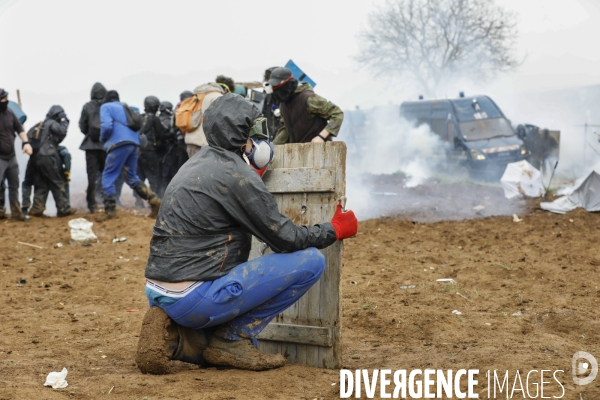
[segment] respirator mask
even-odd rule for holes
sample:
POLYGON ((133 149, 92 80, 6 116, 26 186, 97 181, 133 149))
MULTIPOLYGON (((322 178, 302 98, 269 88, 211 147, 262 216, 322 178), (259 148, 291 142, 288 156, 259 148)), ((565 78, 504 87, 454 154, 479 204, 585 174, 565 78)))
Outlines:
POLYGON ((243 155, 244 160, 262 177, 268 166, 272 161, 274 153, 274 147, 268 136, 267 121, 263 116, 254 121, 254 124, 250 131, 249 135, 253 145, 251 149, 244 148, 243 155))

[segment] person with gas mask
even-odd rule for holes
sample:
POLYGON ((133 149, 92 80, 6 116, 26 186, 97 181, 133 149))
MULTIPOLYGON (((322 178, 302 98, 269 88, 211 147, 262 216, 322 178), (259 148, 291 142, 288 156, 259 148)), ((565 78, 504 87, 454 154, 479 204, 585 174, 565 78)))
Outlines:
POLYGON ((107 156, 102 178, 105 212, 100 221, 116 217, 116 197, 115 182, 123 170, 126 174, 125 183, 142 199, 147 200, 151 208, 150 218, 156 218, 160 208, 161 202, 157 195, 141 181, 137 174, 138 158, 138 149, 140 145, 140 134, 127 126, 127 118, 124 107, 119 98, 118 91, 108 90, 100 110, 101 127, 100 138, 104 145, 107 156))
POLYGON ((169 360, 178 360, 200 365, 207 364, 252 370, 264 370, 283 366, 286 360, 282 355, 262 354, 252 342, 274 317, 295 303, 321 276, 325 267, 325 258, 317 249, 327 248, 337 240, 353 237, 359 228, 353 211, 343 212, 340 205, 331 221, 312 226, 297 226, 286 216, 280 213, 274 196, 268 191, 260 176, 273 158, 273 147, 266 131, 266 120, 252 103, 234 94, 226 94, 214 101, 204 115, 204 130, 208 144, 182 167, 168 187, 153 232, 145 275, 147 279, 146 292, 151 308, 145 316, 139 339, 136 363, 143 373, 164 374, 169 372, 169 360), (248 261, 252 235, 265 242, 275 253, 248 261))
POLYGON ((11 211, 11 219, 25 221, 25 215, 21 212, 21 208, 18 197, 19 181, 19 166, 16 158, 14 142, 17 134, 22 141, 22 152, 28 155, 32 155, 32 149, 28 141, 27 136, 19 120, 12 110, 8 109, 8 92, 0 87, 0 179, 6 178, 9 195, 9 200, 11 211))
MULTIPOLYGON (((279 129, 281 125, 281 117, 278 105, 274 101, 272 93, 266 94, 263 102, 262 113, 268 122, 269 133, 272 137, 269 139, 274 140, 275 134, 279 129)), ((265 70, 263 80, 263 84, 266 84, 269 80, 272 72, 279 67, 272 67, 265 70)))
POLYGON ((338 135, 343 119, 343 112, 339 107, 313 92, 311 85, 305 82, 299 83, 288 68, 280 67, 272 71, 269 79, 265 85, 265 91, 272 94, 275 102, 279 107, 283 123, 276 134, 274 144, 315 142, 320 143, 332 140, 332 136, 338 135))
MULTIPOLYGON (((166 133, 164 128, 157 114, 160 106, 160 100, 154 96, 147 96, 144 101, 144 107, 145 113, 143 114, 144 124, 140 132, 146 136, 147 140, 147 145, 141 148, 138 164, 138 176, 143 183, 147 179, 150 187, 155 193, 159 194, 161 185, 160 178, 160 166, 161 154, 164 154, 165 137, 166 133)), ((134 193, 136 199, 136 203, 139 207, 141 201, 139 196, 134 193)))
POLYGON ((69 121, 61 105, 55 105, 50 108, 44 121, 31 128, 27 135, 33 149, 33 154, 28 163, 23 189, 24 207, 26 207, 25 203, 29 196, 26 186, 30 184, 33 177, 34 195, 33 204, 30 211, 30 215, 42 216, 45 209, 48 191, 52 193, 56 205, 58 218, 72 215, 78 210, 70 207, 65 188, 64 176, 60 173, 57 160, 59 143, 63 141, 66 136, 69 125, 69 121))

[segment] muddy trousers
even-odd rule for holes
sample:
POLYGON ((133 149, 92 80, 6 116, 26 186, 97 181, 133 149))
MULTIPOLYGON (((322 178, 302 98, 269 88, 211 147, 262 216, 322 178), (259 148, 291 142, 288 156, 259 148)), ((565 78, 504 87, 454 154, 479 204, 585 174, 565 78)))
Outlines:
MULTIPOLYGON (((58 215, 66 215, 71 211, 65 188, 64 176, 59 172, 56 155, 36 155, 31 157, 26 170, 26 179, 31 179, 31 173, 33 177, 35 187, 33 205, 29 211, 33 213, 40 213, 44 211, 48 193, 51 192, 55 200, 58 215), (33 168, 31 171, 29 163, 33 163, 33 168)), ((29 198, 29 193, 24 193, 24 197, 29 198)))
POLYGON ((88 209, 92 210, 97 207, 96 196, 98 178, 98 174, 103 172, 105 164, 106 152, 102 150, 86 150, 86 168, 88 183, 86 194, 86 198, 88 209))
POLYGON ((243 338, 253 339, 264 329, 273 318, 299 300, 309 288, 317 282, 325 268, 325 258, 316 248, 309 248, 304 250, 286 254, 270 254, 241 264, 234 268, 226 275, 213 281, 207 281, 194 289, 191 293, 171 304, 164 306, 173 299, 157 296, 155 292, 147 287, 146 292, 151 306, 160 306, 172 320, 183 326, 195 329, 215 327, 214 334, 227 339, 236 340, 243 338))
MULTIPOLYGON (((18 197, 19 181, 19 168, 18 163, 15 156, 10 160, 0 159, 0 180, 6 178, 8 188, 9 196, 9 203, 11 208, 11 212, 15 215, 20 214, 20 206, 18 197)), ((2 206, 0 204, 0 209, 2 206)))
POLYGON ((124 169, 126 174, 125 181, 130 188, 134 189, 140 181, 137 175, 138 154, 137 146, 130 144, 116 147, 107 154, 106 161, 102 177, 103 194, 105 198, 111 197, 115 197, 116 192, 115 187, 115 182, 124 169))
MULTIPOLYGON (((23 181, 21 185, 22 193, 22 205, 23 212, 27 212, 32 206, 31 201, 31 195, 33 186, 35 182, 34 172, 34 161, 30 158, 27 164, 25 174, 23 181)), ((37 206, 42 212, 45 207, 45 200, 44 203, 37 206)))

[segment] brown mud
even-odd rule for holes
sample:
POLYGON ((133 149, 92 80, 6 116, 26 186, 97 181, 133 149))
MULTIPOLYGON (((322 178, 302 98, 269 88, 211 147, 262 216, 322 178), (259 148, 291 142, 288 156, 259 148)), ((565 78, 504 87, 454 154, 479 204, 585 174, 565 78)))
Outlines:
MULTIPOLYGON (((600 400, 600 377, 587 386, 575 386, 571 377, 571 358, 576 351, 586 351, 600 359, 599 281, 600 255, 600 215, 578 210, 561 216, 538 210, 532 202, 524 202, 523 222, 515 223, 510 215, 449 222, 419 223, 404 219, 383 218, 361 222, 358 237, 346 241, 342 282, 343 314, 343 367, 350 369, 480 369, 480 398, 487 398, 486 370, 510 371, 511 382, 517 370, 523 375, 532 370, 564 370, 556 375, 565 387, 565 399, 600 400), (452 278, 456 284, 436 283, 438 278, 452 278)), ((119 210, 119 218, 93 225, 101 243, 86 247, 69 245, 68 218, 33 218, 28 224, 0 220, 0 276, 2 307, 0 311, 0 399, 330 399, 339 398, 339 371, 291 365, 264 373, 200 367, 173 361, 171 375, 143 375, 134 363, 142 320, 148 308, 144 292, 144 272, 153 220, 119 210), (47 373, 67 367, 69 387, 56 391, 43 386, 47 373), (128 237, 125 242, 111 243, 114 237, 128 237), (31 243, 44 249, 20 245, 18 241, 31 243)), ((560 386, 550 377, 543 396, 561 396, 560 386)))

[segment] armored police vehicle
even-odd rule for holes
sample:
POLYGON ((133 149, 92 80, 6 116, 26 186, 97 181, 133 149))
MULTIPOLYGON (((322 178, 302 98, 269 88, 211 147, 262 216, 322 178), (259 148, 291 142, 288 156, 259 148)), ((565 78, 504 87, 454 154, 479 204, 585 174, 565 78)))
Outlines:
POLYGON ((401 116, 417 125, 425 124, 447 144, 449 159, 453 159, 465 164, 472 172, 495 175, 504 171, 506 164, 519 161, 527 158, 529 154, 521 138, 517 136, 509 121, 492 99, 486 96, 462 97, 455 99, 409 102, 402 103, 400 109, 401 116))

